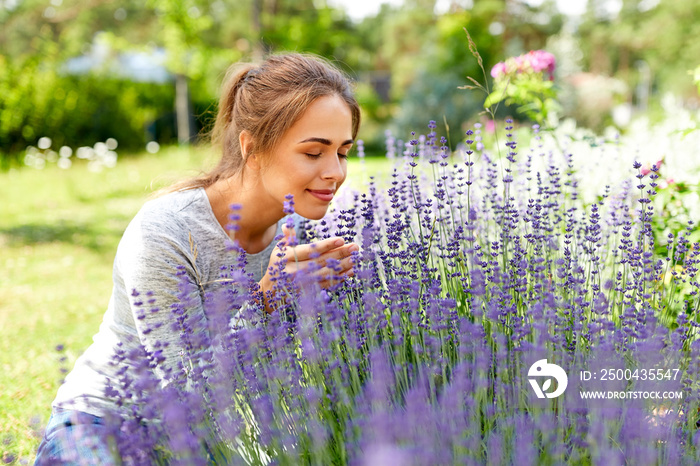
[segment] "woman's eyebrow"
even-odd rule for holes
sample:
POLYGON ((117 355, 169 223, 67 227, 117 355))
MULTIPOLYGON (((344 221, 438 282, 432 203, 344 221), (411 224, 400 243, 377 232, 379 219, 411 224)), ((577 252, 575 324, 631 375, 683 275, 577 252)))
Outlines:
MULTIPOLYGON (((317 137, 311 137, 299 142, 299 144, 311 142, 316 142, 320 143, 324 145, 331 146, 333 142, 329 140, 329 139, 317 137)), ((340 145, 343 146, 352 144, 355 142, 351 139, 345 141, 340 145)))

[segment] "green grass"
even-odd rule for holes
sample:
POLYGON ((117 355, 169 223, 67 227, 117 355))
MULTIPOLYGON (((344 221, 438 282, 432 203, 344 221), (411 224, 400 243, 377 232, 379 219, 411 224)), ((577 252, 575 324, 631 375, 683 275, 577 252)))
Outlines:
MULTIPOLYGON (((85 164, 76 163, 70 170, 61 170, 52 165, 43 170, 23 169, 0 173, 0 328, 0 447, 5 461, 32 464, 39 441, 39 436, 50 415, 50 405, 60 384, 61 368, 71 369, 76 359, 89 345, 100 324, 110 296, 112 265, 118 242, 129 221, 153 191, 175 180, 194 174, 211 164, 216 157, 209 148, 165 149, 158 154, 122 157, 115 168, 96 173, 89 172, 85 164), (55 349, 59 343, 66 347, 61 355, 55 349)), ((367 159, 362 167, 358 159, 351 158, 348 184, 362 190, 370 174, 387 175, 390 171, 384 159, 367 159)))
POLYGON ((52 166, 40 171, 29 168, 0 173, 0 364, 0 427, 1 449, 5 460, 15 457, 18 461, 31 463, 38 443, 37 433, 44 427, 50 413, 50 404, 60 383, 60 367, 72 368, 76 358, 85 350, 98 328, 110 297, 112 263, 118 242, 127 224, 153 190, 181 177, 194 174, 211 157, 208 149, 167 149, 156 155, 122 158, 115 168, 96 173, 89 172, 83 163, 65 171, 52 166), (65 346, 66 361, 61 364, 55 348, 59 343, 65 346))

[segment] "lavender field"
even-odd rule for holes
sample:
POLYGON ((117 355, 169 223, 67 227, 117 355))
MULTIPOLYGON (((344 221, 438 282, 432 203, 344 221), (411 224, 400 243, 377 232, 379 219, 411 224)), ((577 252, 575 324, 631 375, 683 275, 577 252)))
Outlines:
MULTIPOLYGON (((308 224, 299 238, 306 241, 338 234, 361 245, 355 277, 324 292, 304 277, 279 277, 278 286, 285 311, 266 317, 248 305, 231 321, 253 291, 235 265, 245 258, 232 250, 231 269, 221 280, 242 283, 210 298, 212 319, 205 341, 186 318, 186 301, 174 320, 191 345, 179 379, 164 392, 146 371, 126 372, 110 394, 129 403, 139 423, 116 421, 115 426, 128 433, 119 450, 126 464, 217 462, 221 463, 326 464, 541 464, 691 464, 697 461, 698 386, 697 382, 698 238, 697 221, 698 137, 694 116, 672 109, 662 124, 635 123, 639 129, 599 136, 565 122, 552 132, 496 121, 495 132, 479 124, 470 128, 457 151, 449 151, 432 126, 402 141, 388 133, 385 158, 357 156, 351 163, 349 180, 325 220, 308 224), (537 377, 532 368, 541 360, 558 365, 569 378, 537 377), (615 399, 583 399, 582 391, 618 393, 615 399), (670 397, 658 399, 643 395, 658 392, 670 397)), ((143 200, 165 160, 183 174, 198 162, 179 152, 149 161, 123 160, 113 170, 85 176, 80 165, 62 173, 49 166, 31 177, 27 171, 5 184, 16 199, 5 207, 3 238, 7 253, 4 271, 5 318, 3 395, 5 462, 29 463, 63 367, 70 367, 97 328, 108 291, 110 257, 123 228, 143 200), (41 207, 50 198, 40 179, 65 177, 62 187, 53 184, 51 214, 41 207), (11 225, 46 223, 44 239, 11 225), (74 232, 65 242, 50 232, 74 232), (30 194, 19 196, 21 185, 34 186, 30 194), (71 286, 77 276, 90 287, 71 286), (21 338, 21 334, 44 335, 37 339, 21 338), (90 229, 70 229, 81 222, 90 229)), ((159 365, 157 351, 122 355, 143 369, 159 365)))
MULTIPOLYGON (((675 161, 671 152, 660 162, 637 159, 639 151, 623 138, 590 138, 514 127, 508 120, 499 140, 478 124, 467 131, 463 147, 452 154, 431 123, 425 136, 413 134, 407 142, 388 137, 393 173, 369 182, 348 187, 324 220, 307 224, 299 239, 305 241, 337 235, 361 244, 354 276, 326 292, 307 276, 279 274, 276 285, 279 311, 267 317, 249 301, 256 288, 239 270, 245 255, 232 246, 231 270, 221 272, 222 292, 208 297, 210 322, 203 330, 187 318, 187 301, 171 312, 189 350, 172 384, 161 390, 148 369, 160 365, 158 342, 121 357, 137 370, 125 370, 109 393, 132 408, 134 417, 116 422, 121 432, 119 451, 126 463, 151 462, 253 464, 693 464, 699 460, 698 346, 698 231, 693 220, 694 167, 683 168, 687 181, 670 180, 675 161), (600 192, 592 191, 602 179, 608 180, 600 192), (582 392, 604 393, 603 399, 582 392)), ((666 135, 670 147, 678 137, 690 148, 698 132, 666 135)), ((142 289, 143 313, 161 311, 142 289)))

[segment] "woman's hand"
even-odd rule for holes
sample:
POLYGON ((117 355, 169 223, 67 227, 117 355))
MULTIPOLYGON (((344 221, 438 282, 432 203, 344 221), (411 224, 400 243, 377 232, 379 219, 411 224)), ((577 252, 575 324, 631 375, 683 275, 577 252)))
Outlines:
POLYGON ((305 270, 314 264, 316 269, 312 274, 318 281, 319 285, 323 288, 327 288, 343 279, 354 275, 352 257, 352 253, 359 250, 359 246, 354 243, 346 243, 341 237, 335 237, 307 244, 288 246, 290 244, 296 244, 296 235, 294 230, 282 226, 285 237, 282 242, 286 245, 281 249, 277 246, 273 251, 265 274, 259 283, 265 299, 265 308, 268 313, 273 312, 268 301, 268 292, 273 290, 273 284, 272 277, 280 275, 281 262, 285 262, 282 271, 286 274, 294 276, 299 272, 305 270))

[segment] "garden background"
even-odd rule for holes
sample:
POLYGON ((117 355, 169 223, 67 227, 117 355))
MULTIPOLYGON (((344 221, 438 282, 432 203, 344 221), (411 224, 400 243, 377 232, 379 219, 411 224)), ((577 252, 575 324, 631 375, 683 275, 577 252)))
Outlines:
MULTIPOLYGON (((335 61, 355 79, 364 120, 361 136, 367 158, 350 162, 357 181, 369 175, 386 173, 386 130, 407 141, 411 131, 425 134, 429 119, 437 122, 436 132, 447 138, 454 151, 477 122, 489 128, 488 118, 481 113, 485 95, 458 87, 468 84, 468 76, 491 86, 489 71, 499 61, 539 48, 556 55, 555 79, 560 107, 552 126, 568 132, 589 148, 600 139, 626 138, 634 149, 628 158, 649 165, 662 160, 670 174, 663 196, 669 207, 667 219, 654 225, 662 233, 673 223, 692 218, 698 204, 697 154, 698 88, 700 57, 700 5, 692 0, 589 0, 580 16, 560 13, 554 1, 530 2, 516 0, 408 1, 396 6, 383 5, 378 13, 352 20, 339 4, 325 1, 257 0, 244 2, 167 0, 132 1, 0 0, 0 272, 0 449, 6 463, 30 464, 63 372, 88 345, 100 322, 111 288, 111 267, 116 246, 127 223, 154 189, 209 165, 216 157, 203 137, 210 122, 221 77, 230 63, 284 50, 315 52, 335 61), (470 50, 464 28, 468 29, 483 60, 486 77, 470 50)), ((497 121, 513 115, 517 127, 528 128, 532 123, 514 107, 501 105, 496 113, 497 121)), ((594 168, 607 172, 632 168, 623 164, 608 166, 603 156, 594 168)))

